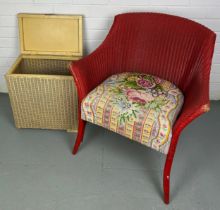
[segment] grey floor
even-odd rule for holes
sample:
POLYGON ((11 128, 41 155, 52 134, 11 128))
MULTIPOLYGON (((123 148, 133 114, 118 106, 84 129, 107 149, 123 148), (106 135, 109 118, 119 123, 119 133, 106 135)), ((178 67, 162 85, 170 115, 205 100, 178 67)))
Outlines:
POLYGON ((61 131, 38 130, 32 129, 18 129, 14 127, 12 114, 7 94, 0 94, 0 210, 94 210, 160 210, 164 209, 181 210, 220 210, 220 102, 212 102, 211 111, 195 121, 182 133, 176 154, 171 177, 171 203, 167 207, 162 200, 162 173, 165 157, 161 154, 104 129, 90 124, 87 125, 84 141, 77 155, 72 157, 71 150, 75 140, 75 135, 61 131))

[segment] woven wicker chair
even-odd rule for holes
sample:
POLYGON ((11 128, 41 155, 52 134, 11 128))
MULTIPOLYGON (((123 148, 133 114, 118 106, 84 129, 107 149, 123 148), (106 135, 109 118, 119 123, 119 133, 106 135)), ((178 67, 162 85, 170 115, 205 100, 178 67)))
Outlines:
MULTIPOLYGON (((216 34, 202 25, 187 19, 171 15, 154 13, 127 13, 118 15, 115 18, 109 33, 103 43, 90 55, 70 65, 71 72, 74 78, 78 91, 79 106, 88 93, 110 76, 117 73, 132 71, 156 75, 175 84, 184 93, 184 104, 172 128, 172 137, 164 168, 163 182, 164 194, 164 203, 169 204, 170 173, 173 160, 180 133, 190 122, 202 114, 208 111, 210 106, 209 97, 209 83, 210 69, 215 41, 216 34)), ((76 154, 83 138, 85 125, 86 122, 81 119, 81 112, 79 107, 78 134, 72 154, 76 154)))

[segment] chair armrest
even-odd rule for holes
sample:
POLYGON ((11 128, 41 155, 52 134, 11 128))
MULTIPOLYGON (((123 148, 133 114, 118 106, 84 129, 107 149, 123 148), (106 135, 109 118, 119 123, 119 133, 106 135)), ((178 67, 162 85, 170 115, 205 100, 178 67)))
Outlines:
POLYGON ((107 50, 103 49, 101 45, 98 49, 91 54, 78 61, 70 63, 70 69, 71 73, 73 76, 76 86, 77 86, 78 94, 80 102, 81 102, 84 97, 92 90, 100 84, 105 79, 109 76, 111 72, 110 67, 111 69, 111 65, 107 62, 106 63, 106 58, 107 50))
POLYGON ((114 38, 113 34, 115 30, 116 23, 118 18, 117 19, 117 15, 114 19, 113 23, 109 32, 102 44, 97 48, 94 52, 80 60, 75 62, 70 63, 70 70, 73 77, 78 90, 79 99, 80 103, 82 99, 92 90, 96 87, 108 77, 115 73, 116 69, 116 64, 114 61, 114 51, 115 47, 112 43, 112 39, 114 42, 114 38))
POLYGON ((89 92, 90 91, 89 75, 87 72, 88 66, 85 61, 84 63, 83 60, 78 60, 80 61, 72 62, 69 67, 75 83, 77 90, 78 94, 78 98, 81 103, 82 100, 89 92))
POLYGON ((112 70, 115 69, 114 66, 113 58, 114 52, 113 53, 114 48, 111 43, 112 35, 117 18, 115 18, 111 28, 108 34, 103 42, 94 52, 80 60, 75 62, 70 63, 70 70, 73 77, 78 90, 79 97, 80 101, 93 89, 106 79, 106 78, 114 73, 112 70))
POLYGON ((208 42, 205 48, 202 50, 200 59, 197 62, 194 68, 194 74, 191 81, 186 90, 184 94, 185 98, 183 107, 182 108, 181 112, 173 128, 173 134, 178 136, 183 129, 192 121, 198 117, 202 114, 209 111, 210 107, 209 94, 209 84, 211 64, 213 55, 215 41, 216 37, 214 33, 213 32, 213 36, 210 36, 210 39, 206 41, 208 42))
POLYGON ((198 117, 202 114, 209 111, 210 108, 209 93, 208 81, 202 82, 204 83, 199 84, 193 81, 191 86, 190 84, 190 88, 189 92, 186 92, 184 100, 184 103, 181 112, 174 125, 173 132, 174 134, 178 134, 179 135, 182 130, 192 121, 198 117), (206 88, 203 87, 205 86, 206 88))

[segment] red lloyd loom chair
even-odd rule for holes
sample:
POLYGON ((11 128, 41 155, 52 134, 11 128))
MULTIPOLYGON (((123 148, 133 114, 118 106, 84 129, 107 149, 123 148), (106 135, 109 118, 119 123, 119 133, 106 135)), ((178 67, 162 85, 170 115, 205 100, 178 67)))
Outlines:
POLYGON ((70 65, 71 72, 74 78, 78 91, 79 109, 78 133, 73 151, 75 155, 83 139, 86 120, 107 128, 167 154, 164 170, 163 180, 164 198, 164 203, 169 204, 170 173, 175 151, 180 133, 190 122, 205 112, 209 111, 209 83, 210 69, 215 41, 216 34, 202 25, 190 20, 172 15, 153 13, 128 13, 117 15, 109 33, 103 43, 90 55, 70 65), (173 108, 177 108, 169 119, 164 121, 164 114, 161 118, 166 132, 167 126, 166 122, 173 121, 168 123, 168 127, 171 125, 172 136, 168 142, 164 141, 164 132, 156 139, 145 140, 150 135, 147 128, 141 134, 136 131, 135 135, 131 135, 132 129, 137 124, 135 129, 140 130, 140 126, 154 126, 154 134, 158 126, 157 122, 151 116, 160 116, 160 111, 166 114, 166 109, 173 108), (135 108, 139 107, 142 110, 138 119, 134 118, 138 115, 138 110, 123 112, 131 106, 135 108), (114 106, 118 106, 122 101, 122 113, 115 111, 114 106), (144 117, 144 113, 149 115, 144 125, 143 125, 144 117), (123 126, 127 122, 127 131, 123 130, 123 126), (159 102, 154 103, 154 97, 158 98, 159 102), (117 119, 118 116, 122 122, 122 127, 117 119), (114 122, 109 126, 111 120, 114 122), (174 104, 179 101, 179 105, 174 104), (159 107, 162 103, 162 109, 159 107), (166 81, 170 81, 173 85, 166 81), (161 145, 161 138, 163 141, 161 145))

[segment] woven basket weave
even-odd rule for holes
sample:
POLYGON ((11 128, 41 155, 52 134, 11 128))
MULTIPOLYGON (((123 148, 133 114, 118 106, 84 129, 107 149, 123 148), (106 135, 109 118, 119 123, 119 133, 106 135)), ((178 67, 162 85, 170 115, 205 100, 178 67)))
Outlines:
POLYGON ((69 72, 69 62, 81 59, 83 54, 83 46, 82 15, 67 15, 22 13, 18 15, 19 36, 20 48, 21 53, 11 68, 5 76, 7 83, 16 127, 23 128, 60 129, 70 131, 77 131, 78 124, 77 113, 78 100, 75 85, 72 77, 69 72))
POLYGON ((69 72, 68 68, 69 60, 44 59, 32 58, 25 58, 21 57, 14 66, 11 71, 6 76, 11 103, 16 127, 21 128, 31 128, 54 129, 61 129, 71 131, 77 131, 77 94, 73 79, 69 72))

